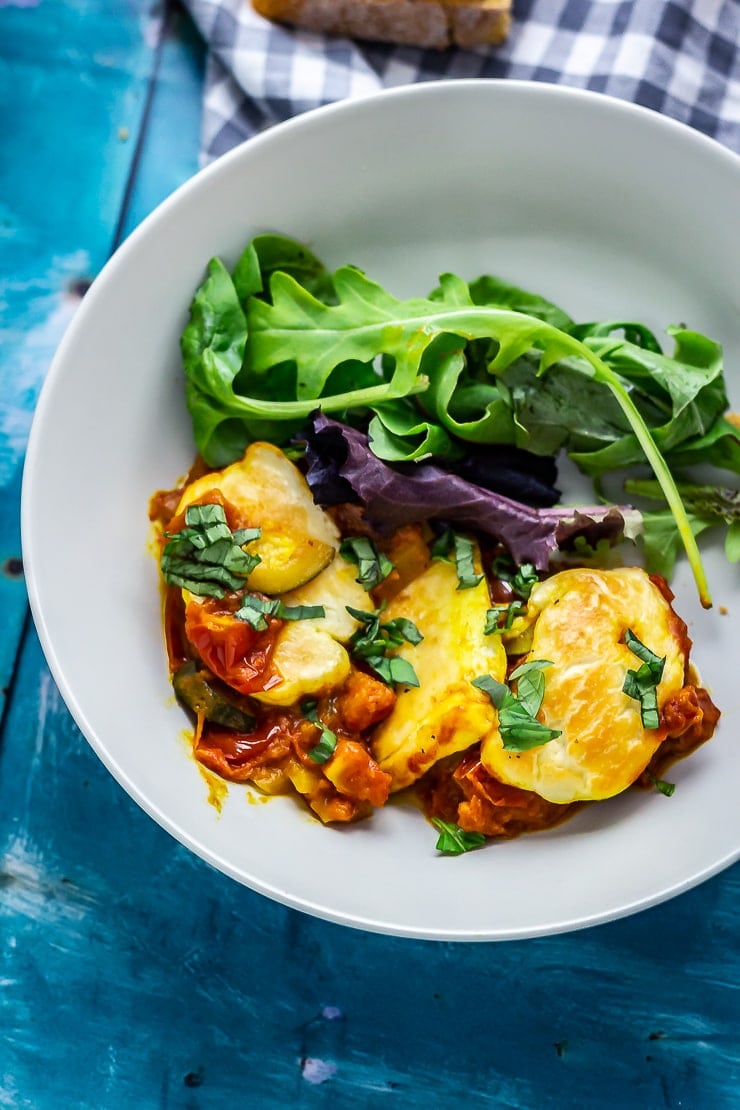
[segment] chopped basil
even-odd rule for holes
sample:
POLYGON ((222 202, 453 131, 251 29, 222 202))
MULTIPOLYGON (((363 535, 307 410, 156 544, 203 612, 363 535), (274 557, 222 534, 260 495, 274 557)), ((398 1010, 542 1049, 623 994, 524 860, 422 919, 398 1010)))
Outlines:
POLYGON ((394 570, 394 565, 386 555, 379 551, 373 541, 367 537, 353 537, 343 541, 340 547, 340 554, 344 559, 357 565, 359 572, 357 581, 367 592, 378 585, 394 570))
POLYGON ((433 818, 432 823, 437 829, 440 834, 436 844, 436 850, 441 853, 449 855, 458 855, 482 846, 486 841, 486 837, 482 834, 475 832, 468 832, 461 829, 456 824, 433 818))
POLYGON ((508 604, 497 605, 487 610, 484 631, 484 635, 488 635, 501 632, 510 629, 516 616, 526 607, 522 601, 515 600, 508 604))
POLYGON ((305 718, 318 727, 322 731, 318 742, 308 753, 310 759, 318 764, 324 764, 332 757, 337 745, 337 736, 333 731, 327 728, 319 718, 316 709, 316 702, 305 702, 302 707, 305 718))
POLYGON ((403 685, 413 687, 419 687, 419 681, 412 664, 400 656, 384 657, 366 657, 366 664, 388 685, 403 685))
POLYGON ((363 661, 388 685, 398 685, 419 686, 418 679, 411 663, 399 656, 387 656, 388 652, 400 646, 405 642, 415 645, 421 642, 423 637, 416 626, 411 620, 401 617, 382 623, 380 619, 384 608, 384 604, 377 610, 369 613, 346 605, 347 610, 361 625, 350 640, 349 647, 352 654, 363 661))
POLYGON ((623 685, 623 692, 629 697, 639 702, 643 727, 647 729, 655 729, 659 727, 659 713, 657 699, 657 688, 661 680, 666 659, 657 656, 638 639, 631 630, 627 628, 624 638, 624 642, 631 652, 642 660, 642 664, 637 670, 628 670, 623 685))
POLYGON ((498 682, 489 675, 482 675, 472 681, 472 685, 487 694, 499 714, 499 730, 504 750, 522 751, 541 746, 562 734, 560 730, 551 729, 536 719, 536 714, 541 706, 545 685, 542 670, 553 663, 545 660, 535 660, 516 668, 509 679, 518 682, 516 695, 506 684, 498 682))
POLYGON ((518 569, 512 580, 511 584, 515 592, 525 599, 529 598, 532 588, 538 581, 538 575, 533 565, 528 563, 523 563, 518 569))
POLYGON ((652 784, 653 784, 658 792, 668 797, 672 796, 674 794, 676 787, 675 783, 668 782, 657 778, 648 771, 645 773, 652 784))
POLYGON ((516 571, 516 567, 510 556, 506 554, 496 556, 492 561, 491 566, 491 573, 493 577, 499 579, 500 581, 510 583, 516 571))
POLYGON ((455 561, 459 590, 473 588, 482 581, 484 576, 475 572, 474 559, 474 544, 470 539, 448 528, 435 540, 431 547, 431 557, 448 561, 451 553, 455 561))
POLYGON ((419 631, 414 622, 407 618, 400 617, 392 620, 381 625, 381 629, 385 632, 391 642, 395 646, 399 646, 404 641, 416 646, 423 640, 423 636, 419 631))
POLYGON ((246 553, 243 547, 260 537, 260 529, 242 529, 232 533, 227 521, 223 506, 219 504, 202 504, 187 507, 185 514, 185 527, 177 533, 164 533, 168 540, 161 555, 160 565, 163 578, 168 584, 181 587, 197 595, 221 598, 228 592, 240 589, 249 575, 260 561, 260 556, 246 553))
POLYGON ((286 606, 278 599, 268 599, 252 594, 246 594, 243 599, 240 608, 234 613, 235 617, 248 623, 256 630, 262 631, 268 628, 267 616, 287 621, 295 621, 321 618, 325 616, 325 609, 322 605, 309 606, 305 605, 293 606, 286 606))
POLYGON ((535 660, 516 667, 509 677, 509 681, 517 681, 516 698, 531 716, 535 717, 541 706, 544 695, 545 683, 544 669, 552 665, 551 661, 541 660, 535 660))
POLYGON ((525 563, 517 567, 508 555, 499 555, 492 561, 491 572, 494 577, 508 584, 517 595, 525 600, 529 598, 532 588, 539 580, 538 575, 533 565, 529 563, 525 563))

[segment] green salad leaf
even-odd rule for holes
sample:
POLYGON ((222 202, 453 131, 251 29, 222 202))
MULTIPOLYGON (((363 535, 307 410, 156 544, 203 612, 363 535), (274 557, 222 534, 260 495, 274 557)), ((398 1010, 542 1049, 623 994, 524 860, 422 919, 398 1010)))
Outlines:
POLYGON ((648 461, 662 489, 682 545, 687 552, 703 604, 710 602, 692 527, 671 474, 677 466, 706 463, 740 473, 740 435, 725 415, 727 405, 719 344, 686 327, 668 328, 675 350, 665 354, 652 330, 637 322, 615 320, 578 323, 547 299, 487 274, 471 282, 446 273, 429 296, 399 300, 352 265, 330 273, 306 247, 284 236, 258 236, 247 245, 232 274, 215 258, 195 295, 182 343, 187 399, 199 451, 213 467, 234 460, 255 437, 284 445, 317 408, 368 430, 374 454, 391 463, 460 458, 467 444, 509 444, 545 455, 564 450, 592 478, 648 461))
MULTIPOLYGON (((726 526, 724 549, 728 563, 740 562, 740 489, 712 486, 678 480, 677 488, 685 506, 688 521, 696 537, 714 526, 726 526)), ((672 575, 676 559, 681 549, 680 540, 676 533, 672 515, 666 508, 643 513, 643 544, 645 551, 647 570, 661 574, 668 580, 672 575)), ((665 502, 658 482, 648 479, 629 479, 625 481, 625 492, 636 497, 665 502)))

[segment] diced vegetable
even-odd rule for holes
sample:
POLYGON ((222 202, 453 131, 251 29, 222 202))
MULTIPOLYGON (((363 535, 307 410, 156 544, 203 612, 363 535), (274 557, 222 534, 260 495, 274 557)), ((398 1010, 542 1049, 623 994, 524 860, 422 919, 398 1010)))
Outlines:
POLYGON ((321 573, 303 586, 284 595, 282 600, 287 607, 312 606, 321 601, 325 616, 286 624, 279 633, 272 659, 272 669, 281 681, 254 695, 257 699, 267 704, 288 706, 305 697, 314 698, 339 685, 347 678, 350 668, 349 654, 343 644, 348 642, 359 625, 347 610, 347 605, 357 607, 367 605, 367 594, 356 581, 356 566, 338 557, 321 573))
POLYGON ((173 686, 178 699, 194 712, 207 720, 241 732, 250 732, 254 728, 255 716, 247 711, 236 696, 218 683, 193 661, 188 661, 176 671, 173 677, 173 686))

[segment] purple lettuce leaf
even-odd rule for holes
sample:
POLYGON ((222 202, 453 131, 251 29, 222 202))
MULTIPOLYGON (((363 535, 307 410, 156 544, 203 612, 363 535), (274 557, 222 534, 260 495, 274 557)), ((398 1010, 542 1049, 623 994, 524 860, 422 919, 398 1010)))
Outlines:
POLYGON ((489 490, 429 463, 392 467, 372 454, 367 434, 316 412, 306 435, 307 480, 317 502, 324 506, 349 501, 362 502, 369 524, 386 533, 404 524, 435 519, 472 528, 505 545, 516 564, 531 563, 539 570, 546 571, 553 553, 580 534, 592 547, 601 539, 619 543, 625 533, 625 512, 617 506, 536 509, 489 490))

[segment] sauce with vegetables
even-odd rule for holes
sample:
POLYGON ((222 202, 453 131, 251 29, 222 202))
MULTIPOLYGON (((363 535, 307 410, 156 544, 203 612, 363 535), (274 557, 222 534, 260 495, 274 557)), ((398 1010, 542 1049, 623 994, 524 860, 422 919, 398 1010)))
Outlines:
POLYGON ((664 582, 634 568, 611 571, 567 570, 545 577, 529 565, 516 567, 492 538, 420 520, 383 533, 370 523, 360 507, 346 502, 325 510, 316 505, 300 468, 270 444, 255 443, 229 468, 191 474, 181 488, 153 496, 149 513, 161 528, 165 639, 175 694, 192 716, 194 758, 225 781, 252 784, 266 794, 296 793, 327 825, 367 818, 396 792, 411 788, 439 830, 441 850, 462 851, 490 839, 551 828, 587 802, 614 795, 634 783, 655 788, 668 764, 710 738, 719 715, 706 691, 689 680, 689 640, 664 582), (658 727, 644 727, 645 700, 659 707, 658 727), (572 675, 582 674, 583 706, 576 705, 572 675), (637 649, 624 642, 630 624, 652 644, 649 648, 631 631, 637 649), (591 656, 582 647, 592 637, 591 656))

